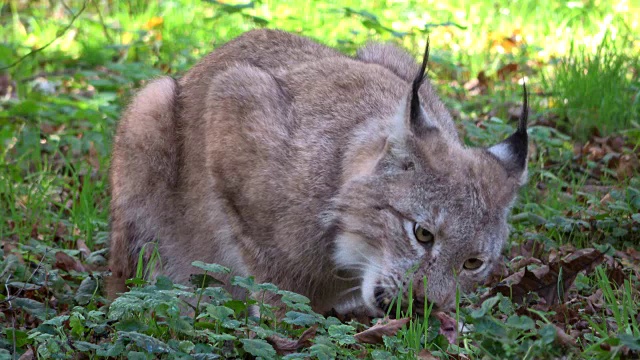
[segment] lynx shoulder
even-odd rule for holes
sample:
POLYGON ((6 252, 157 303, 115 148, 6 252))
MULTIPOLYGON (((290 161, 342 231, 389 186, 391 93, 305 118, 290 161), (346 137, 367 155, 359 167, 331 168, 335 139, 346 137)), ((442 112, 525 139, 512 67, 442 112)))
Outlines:
MULTIPOLYGON (((124 281, 133 276, 140 253, 147 244, 156 244, 163 265, 156 270, 178 282, 187 282, 195 260, 226 265, 237 275, 254 275, 258 280, 309 296, 316 311, 364 309, 371 315, 380 315, 400 290, 406 295, 408 282, 414 279, 413 296, 418 302, 428 301, 441 309, 453 306, 457 285, 466 290, 484 279, 498 258, 508 233, 506 218, 517 191, 526 177, 527 138, 526 127, 526 101, 517 131, 504 141, 488 148, 467 148, 459 141, 452 118, 424 75, 428 51, 420 67, 409 54, 391 45, 370 44, 350 58, 304 37, 273 30, 258 30, 247 33, 215 50, 177 81, 165 77, 148 83, 134 98, 120 121, 115 139, 111 175, 111 232, 109 293, 113 296, 125 290, 124 281)), ((240 289, 228 288, 236 297, 245 296, 240 289)))

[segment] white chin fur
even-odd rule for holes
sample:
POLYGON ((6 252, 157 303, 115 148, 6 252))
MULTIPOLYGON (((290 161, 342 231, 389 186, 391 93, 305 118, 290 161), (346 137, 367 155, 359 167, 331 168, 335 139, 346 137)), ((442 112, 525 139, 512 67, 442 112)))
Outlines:
POLYGON ((336 250, 333 256, 334 260, 338 267, 356 271, 362 277, 361 292, 361 296, 357 296, 346 300, 338 305, 336 310, 343 313, 358 310, 363 311, 362 306, 366 307, 367 313, 378 317, 382 312, 375 306, 374 291, 375 285, 379 275, 379 270, 382 266, 382 259, 378 251, 367 244, 366 241, 359 236, 351 233, 341 233, 336 238, 336 250))
POLYGON ((379 275, 377 267, 369 266, 365 271, 363 275, 363 281, 361 290, 362 292, 362 297, 363 301, 368 313, 373 316, 383 316, 384 314, 381 309, 377 308, 374 294, 376 283, 379 275))

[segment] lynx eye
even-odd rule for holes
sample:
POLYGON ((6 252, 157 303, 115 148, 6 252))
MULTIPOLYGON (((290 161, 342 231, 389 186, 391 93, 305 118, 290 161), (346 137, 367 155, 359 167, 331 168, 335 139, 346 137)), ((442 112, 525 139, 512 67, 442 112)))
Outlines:
POLYGON ((475 258, 471 258, 467 260, 466 260, 463 265, 465 270, 469 270, 473 271, 474 270, 478 270, 483 265, 483 261, 479 259, 475 258))
POLYGON ((414 235, 417 241, 418 241, 424 244, 428 244, 434 241, 434 238, 433 234, 421 226, 417 224, 414 224, 414 235))

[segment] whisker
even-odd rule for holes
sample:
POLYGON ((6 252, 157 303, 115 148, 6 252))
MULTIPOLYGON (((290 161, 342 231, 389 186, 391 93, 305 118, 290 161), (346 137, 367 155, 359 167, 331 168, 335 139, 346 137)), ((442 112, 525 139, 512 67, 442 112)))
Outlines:
POLYGON ((350 288, 343 291, 338 294, 338 298, 340 298, 344 297, 349 294, 362 288, 363 287, 359 285, 350 288))

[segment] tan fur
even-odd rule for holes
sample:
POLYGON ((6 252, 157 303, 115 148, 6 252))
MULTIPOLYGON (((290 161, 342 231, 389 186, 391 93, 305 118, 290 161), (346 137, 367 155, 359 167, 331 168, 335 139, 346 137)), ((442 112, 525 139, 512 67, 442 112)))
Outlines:
MULTIPOLYGON (((428 278, 428 290, 416 285, 416 297, 449 308, 458 282, 465 290, 485 276, 487 272, 467 275, 460 267, 468 257, 482 257, 489 264, 496 261, 507 234, 506 215, 518 188, 522 170, 484 149, 467 149, 460 143, 451 117, 428 81, 419 91, 425 118, 434 130, 422 135, 414 134, 407 122, 411 83, 419 68, 410 55, 390 45, 372 44, 360 50, 354 59, 305 38, 274 30, 250 31, 211 53, 177 82, 166 78, 153 81, 136 95, 118 126, 112 169, 112 224, 110 267, 113 274, 108 289, 112 297, 125 290, 124 281, 133 275, 140 250, 145 243, 157 241, 163 264, 163 273, 184 284, 195 270, 190 264, 195 260, 226 265, 239 275, 255 275, 258 282, 270 282, 309 297, 315 310, 365 308, 371 315, 380 313, 372 292, 380 286, 388 296, 398 291, 409 268, 416 268, 416 279, 428 278), (437 239, 432 249, 422 247, 404 228, 406 221, 415 221, 433 231, 437 239)), ((236 297, 243 292, 229 287, 236 297)))

